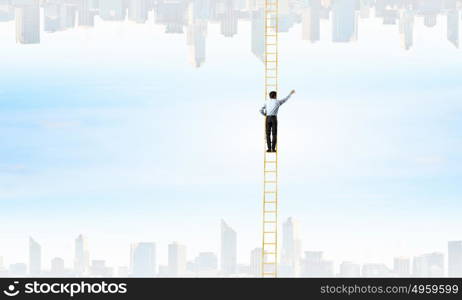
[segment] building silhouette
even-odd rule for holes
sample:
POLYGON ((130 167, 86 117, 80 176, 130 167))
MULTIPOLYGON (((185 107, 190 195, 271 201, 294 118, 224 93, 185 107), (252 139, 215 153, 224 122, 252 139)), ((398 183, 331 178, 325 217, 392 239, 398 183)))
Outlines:
POLYGON ((106 267, 106 262, 103 260, 92 260, 90 267, 90 272, 89 272, 91 277, 112 277, 113 273, 113 269, 107 266, 106 267))
POLYGON ((411 263, 410 258, 404 257, 395 257, 393 261, 393 274, 399 277, 408 277, 410 276, 411 268, 411 263))
POLYGON ((40 43, 40 15, 39 0, 25 0, 18 3, 21 4, 16 7, 15 11, 16 25, 16 42, 23 44, 35 44, 40 43))
POLYGON ((156 247, 155 243, 142 242, 138 243, 132 244, 130 254, 130 274, 134 277, 153 277, 156 273, 156 247))
POLYGON ((436 252, 430 253, 414 257, 413 261, 412 272, 413 277, 440 277, 444 276, 444 254, 436 252))
POLYGON ((447 40, 457 48, 459 48, 460 36, 460 22, 459 13, 457 10, 453 9, 447 12, 447 40))
POLYGON ((282 269, 280 273, 284 276, 294 276, 299 273, 301 254, 302 250, 301 241, 299 234, 299 224, 297 221, 290 217, 283 223, 282 228, 282 246, 280 266, 282 269))
POLYGON ((403 49, 408 50, 413 46, 414 32, 414 13, 411 11, 405 11, 401 13, 401 14, 399 22, 399 31, 401 39, 401 44, 403 49))
POLYGON ((249 273, 254 276, 258 278, 261 274, 262 260, 262 248, 256 248, 252 250, 250 256, 250 268, 249 273))
POLYGON ((42 252, 41 245, 36 242, 31 236, 29 239, 29 275, 33 276, 34 277, 40 276, 42 272, 42 252))
POLYGON ((334 0, 332 3, 332 42, 349 42, 357 40, 358 28, 358 15, 356 9, 357 0, 334 0))
POLYGON ((306 251, 304 260, 302 260, 302 264, 301 275, 303 277, 334 277, 334 270, 333 261, 323 260, 323 252, 319 251, 306 251))
POLYGON ((168 245, 168 272, 169 276, 177 277, 180 276, 184 276, 186 272, 186 246, 182 245, 177 242, 174 242, 168 245))
POLYGON ((451 277, 462 277, 462 241, 449 241, 448 244, 448 276, 451 277))
POLYGON ((77 277, 78 276, 82 276, 87 274, 89 268, 90 256, 88 249, 87 241, 85 237, 83 235, 79 235, 75 240, 75 244, 74 265, 74 271, 77 277))
POLYGON ((209 275, 211 276, 216 275, 218 267, 218 259, 215 253, 211 252, 200 252, 195 259, 193 265, 193 271, 197 274, 206 276, 209 275))
POLYGON ((321 17, 320 12, 321 8, 321 4, 320 0, 310 0, 308 6, 303 9, 302 16, 302 39, 307 40, 311 42, 316 42, 320 40, 320 28, 321 26, 320 21, 321 17))
POLYGON ((235 274, 237 271, 237 235, 235 231, 231 227, 226 224, 224 220, 221 220, 221 249, 220 264, 222 273, 225 275, 235 274))
POLYGON ((0 22, 6 22, 14 20, 14 7, 11 5, 9 0, 0 0, 0 22))
POLYGON ((251 21, 251 51, 259 60, 263 61, 264 59, 264 13, 263 9, 252 10, 250 17, 251 21))
POLYGON ((10 277, 25 277, 27 274, 27 264, 23 263, 14 263, 9 266, 9 270, 8 275, 10 277))

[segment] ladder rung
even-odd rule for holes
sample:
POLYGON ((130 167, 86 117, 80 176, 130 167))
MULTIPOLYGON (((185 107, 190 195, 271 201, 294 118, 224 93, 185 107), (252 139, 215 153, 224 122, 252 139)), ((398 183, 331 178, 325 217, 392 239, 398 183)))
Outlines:
POLYGON ((264 181, 264 183, 277 183, 277 181, 273 181, 275 180, 271 181, 264 181))
POLYGON ((264 203, 277 203, 277 201, 264 201, 264 203))
POLYGON ((276 223, 276 221, 268 221, 264 220, 263 223, 276 223))
POLYGON ((276 262, 263 262, 263 264, 276 264, 276 262))
POLYGON ((278 191, 273 190, 275 191, 263 191, 266 193, 272 193, 270 194, 275 193, 278 191))
POLYGON ((273 253, 273 255, 278 253, 274 252, 264 252, 263 255, 272 255, 273 253))
POLYGON ((271 211, 264 211, 264 213, 277 213, 277 211, 275 210, 271 211))

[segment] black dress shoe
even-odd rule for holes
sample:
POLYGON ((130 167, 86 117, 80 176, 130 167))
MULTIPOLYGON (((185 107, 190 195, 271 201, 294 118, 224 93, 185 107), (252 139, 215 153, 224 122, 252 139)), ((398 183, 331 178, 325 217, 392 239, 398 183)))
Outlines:
POLYGON ((266 152, 268 153, 272 152, 269 148, 266 152))
POLYGON ((276 152, 276 150, 274 149, 272 149, 271 152, 276 152))

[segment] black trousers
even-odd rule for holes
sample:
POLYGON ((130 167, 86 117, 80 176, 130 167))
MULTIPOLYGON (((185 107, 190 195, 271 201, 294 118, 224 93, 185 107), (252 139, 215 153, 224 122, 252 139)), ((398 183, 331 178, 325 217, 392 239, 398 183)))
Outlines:
POLYGON ((277 116, 267 116, 266 119, 266 131, 267 149, 270 150, 274 151, 276 150, 277 140, 277 116), (271 132, 272 134, 272 142, 271 139, 271 132))

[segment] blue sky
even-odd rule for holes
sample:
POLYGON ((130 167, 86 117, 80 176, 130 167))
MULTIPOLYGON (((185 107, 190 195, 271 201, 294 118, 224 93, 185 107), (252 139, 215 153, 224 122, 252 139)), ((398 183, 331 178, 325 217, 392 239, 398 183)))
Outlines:
MULTIPOLYGON (((118 35, 113 34, 116 25, 101 23, 94 29, 44 35, 40 46, 15 45, 6 33, 1 39, 7 59, 0 75, 0 140, 0 198, 4 223, 0 245, 11 245, 20 250, 1 253, 9 263, 26 258, 26 236, 33 235, 43 245, 48 256, 72 254, 72 240, 79 232, 89 236, 95 258, 106 258, 113 264, 127 264, 128 243, 143 240, 157 241, 166 254, 166 244, 175 239, 189 246, 190 256, 197 251, 218 250, 220 218, 224 218, 238 231, 241 260, 245 261, 251 248, 259 245, 263 124, 257 110, 262 102, 262 64, 250 52, 248 24, 241 25, 239 37, 226 39, 218 35, 218 28, 210 27, 207 43, 207 58, 204 67, 195 70, 188 62, 184 36, 165 36, 155 29, 129 24, 120 27, 118 35), (106 251, 109 247, 118 247, 109 258, 106 251)), ((328 257, 366 261, 444 249, 447 239, 462 239, 460 214, 461 138, 460 66, 462 53, 446 42, 440 26, 417 36, 415 48, 408 53, 400 48, 398 32, 371 24, 361 32, 359 42, 345 45, 322 42, 314 45, 301 41, 299 27, 281 38, 281 84, 283 93, 295 87, 297 93, 280 113, 281 216, 298 218, 302 225, 304 248, 325 250, 328 257)), ((9 32, 13 23, 0 24, 0 32, 9 32)))

